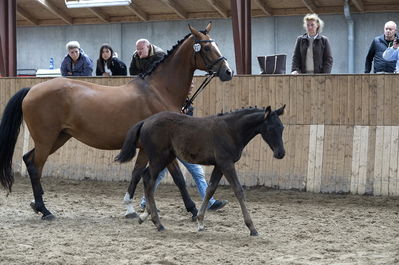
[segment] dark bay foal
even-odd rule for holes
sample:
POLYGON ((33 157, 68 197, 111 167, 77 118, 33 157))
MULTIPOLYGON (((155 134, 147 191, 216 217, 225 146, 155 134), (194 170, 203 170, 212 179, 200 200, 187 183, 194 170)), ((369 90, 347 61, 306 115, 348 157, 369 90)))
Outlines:
POLYGON ((275 158, 282 159, 285 154, 282 136, 284 127, 279 117, 284 111, 285 105, 279 109, 272 111, 270 106, 265 109, 250 108, 203 118, 198 118, 171 112, 162 112, 154 115, 138 123, 129 130, 121 151, 115 159, 120 162, 127 162, 135 156, 137 147, 140 145, 149 158, 149 168, 143 177, 145 188, 145 194, 148 199, 147 213, 144 218, 150 214, 153 222, 159 231, 165 229, 160 222, 154 199, 154 183, 160 171, 177 157, 191 163, 214 166, 209 185, 197 219, 199 231, 204 230, 203 220, 209 200, 213 195, 223 174, 230 184, 240 204, 245 222, 250 231, 250 235, 254 236, 258 234, 254 226, 249 213, 244 202, 244 193, 237 176, 234 164, 240 159, 243 148, 259 133, 274 153, 275 158))

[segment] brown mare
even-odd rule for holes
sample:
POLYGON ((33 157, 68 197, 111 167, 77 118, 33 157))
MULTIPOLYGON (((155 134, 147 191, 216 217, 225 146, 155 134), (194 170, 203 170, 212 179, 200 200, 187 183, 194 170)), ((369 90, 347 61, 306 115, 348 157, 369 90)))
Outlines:
POLYGON ((274 158, 281 159, 285 156, 285 152, 282 137, 284 127, 279 117, 284 111, 285 105, 281 108, 272 112, 270 106, 265 109, 250 108, 224 114, 202 118, 197 118, 171 112, 162 112, 154 115, 138 123, 129 130, 121 151, 116 160, 122 162, 127 162, 135 156, 137 146, 142 146, 141 151, 146 153, 149 159, 149 169, 145 173, 144 179, 145 194, 148 201, 147 213, 140 216, 139 222, 143 222, 151 213, 151 219, 159 231, 165 229, 160 222, 154 199, 154 184, 159 173, 165 166, 178 157, 190 163, 214 166, 209 185, 197 219, 199 231, 204 230, 203 220, 209 200, 213 195, 223 174, 230 184, 240 204, 245 222, 250 231, 250 235, 254 236, 258 234, 254 226, 244 202, 244 193, 237 176, 234 164, 240 159, 243 149, 256 135, 261 134, 262 138, 269 146, 274 153, 274 158))
MULTIPOLYGON (((36 85, 31 88, 23 88, 11 98, 4 111, 0 126, 0 181, 4 188, 10 192, 14 179, 12 172, 12 158, 21 123, 23 118, 27 125, 34 142, 34 148, 23 156, 31 181, 35 201, 30 204, 35 212, 43 214, 42 218, 49 220, 54 218, 43 202, 43 191, 41 183, 42 169, 48 157, 67 142, 72 137, 92 147, 107 150, 115 150, 121 148, 127 132, 132 125, 150 116, 155 113, 167 110, 179 112, 188 94, 194 71, 197 69, 215 72, 222 81, 232 80, 232 72, 226 60, 208 34, 211 29, 210 22, 205 30, 201 32, 189 26, 191 33, 175 45, 168 53, 162 61, 149 72, 138 78, 134 78, 128 84, 116 87, 108 87, 72 79, 56 78, 36 85)), ((197 210, 186 189, 184 179, 175 173, 178 167, 176 160, 171 162, 167 167, 172 174, 182 194, 187 210, 196 215, 197 210)), ((147 156, 139 152, 136 165, 132 175, 132 183, 138 181, 141 173, 148 161, 147 156)))

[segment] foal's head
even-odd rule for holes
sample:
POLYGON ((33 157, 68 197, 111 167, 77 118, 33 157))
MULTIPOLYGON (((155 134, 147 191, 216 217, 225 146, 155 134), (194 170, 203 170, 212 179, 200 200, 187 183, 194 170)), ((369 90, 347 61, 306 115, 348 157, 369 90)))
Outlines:
POLYGON ((226 58, 222 55, 216 43, 208 34, 211 30, 211 23, 209 23, 206 28, 203 32, 198 31, 189 25, 189 28, 193 36, 194 40, 193 50, 194 52, 194 58, 196 62, 198 69, 214 73, 219 77, 221 81, 228 81, 232 79, 233 73, 228 63, 226 58))
POLYGON ((283 133, 284 127, 279 117, 281 115, 284 113, 285 105, 279 109, 272 111, 270 106, 266 108, 265 115, 265 120, 262 125, 260 134, 261 133, 263 139, 267 143, 274 153, 274 157, 281 160, 285 156, 285 152, 282 135, 283 133))

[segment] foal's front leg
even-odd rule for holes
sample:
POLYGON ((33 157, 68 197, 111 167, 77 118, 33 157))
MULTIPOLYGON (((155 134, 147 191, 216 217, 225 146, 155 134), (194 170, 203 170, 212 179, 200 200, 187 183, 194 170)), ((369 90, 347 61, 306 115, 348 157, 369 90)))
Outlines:
POLYGON ((138 217, 138 215, 135 210, 134 207, 133 202, 133 198, 137 185, 141 178, 148 161, 147 155, 141 150, 139 150, 134 169, 132 173, 132 176, 130 184, 128 190, 125 195, 123 201, 126 206, 127 209, 125 215, 126 218, 134 218, 138 217))
POLYGON ((252 236, 256 236, 259 234, 258 233, 253 223, 249 213, 245 204, 245 195, 242 187, 238 179, 235 168, 233 163, 222 169, 222 171, 226 178, 230 184, 240 204, 245 223, 248 228, 249 228, 251 237, 252 236))
POLYGON ((205 228, 203 222, 206 210, 210 199, 214 194, 222 176, 222 173, 220 169, 216 166, 215 166, 213 170, 211 175, 210 182, 207 189, 206 194, 203 201, 197 218, 198 230, 199 231, 203 231, 205 228))

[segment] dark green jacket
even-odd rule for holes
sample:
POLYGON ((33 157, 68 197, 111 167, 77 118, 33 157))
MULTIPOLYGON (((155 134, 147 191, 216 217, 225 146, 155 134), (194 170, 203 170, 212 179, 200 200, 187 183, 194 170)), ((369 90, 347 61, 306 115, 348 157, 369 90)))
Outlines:
POLYGON ((134 53, 132 59, 129 69, 130 75, 136 75, 143 74, 150 70, 156 62, 160 61, 165 55, 165 52, 160 48, 154 45, 151 45, 149 56, 146 58, 139 58, 137 52, 134 53))

